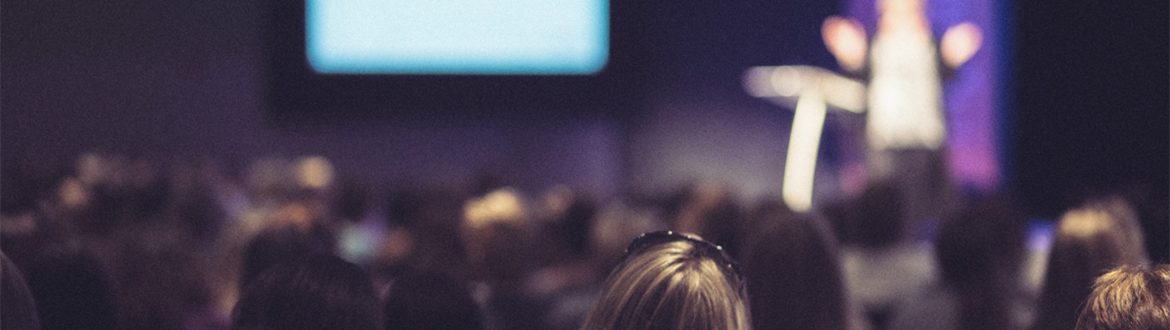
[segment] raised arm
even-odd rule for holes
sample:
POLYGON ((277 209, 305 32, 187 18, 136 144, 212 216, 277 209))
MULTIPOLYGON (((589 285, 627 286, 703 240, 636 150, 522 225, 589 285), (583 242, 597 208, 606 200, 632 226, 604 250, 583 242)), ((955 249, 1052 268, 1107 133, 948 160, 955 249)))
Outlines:
POLYGON ((982 40, 982 32, 978 27, 971 23, 962 23, 948 29, 944 34, 941 43, 941 53, 944 64, 951 68, 957 68, 970 59, 978 50, 981 46, 982 40))
POLYGON ((843 69, 850 71, 858 71, 863 68, 867 52, 867 39, 864 30, 858 22, 851 19, 835 16, 829 16, 822 25, 822 36, 827 47, 843 69))

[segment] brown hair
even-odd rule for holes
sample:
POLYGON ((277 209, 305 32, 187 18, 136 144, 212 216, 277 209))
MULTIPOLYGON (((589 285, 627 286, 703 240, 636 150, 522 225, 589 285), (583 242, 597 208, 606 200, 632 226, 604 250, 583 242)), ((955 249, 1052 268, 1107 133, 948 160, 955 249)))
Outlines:
POLYGON ((801 218, 794 214, 770 213, 756 220, 752 239, 742 258, 747 270, 746 278, 752 290, 749 294, 753 315, 753 325, 760 329, 847 329, 846 301, 837 249, 834 239, 819 218, 810 216, 801 218))
POLYGON ((1025 252, 1026 218, 1017 212, 1014 205, 1008 200, 1000 197, 986 197, 976 199, 942 223, 935 247, 935 256, 942 283, 956 294, 958 305, 957 313, 960 329, 999 329, 1011 327, 1011 298, 1015 291, 1021 259, 1025 252))
POLYGON ((738 278, 729 278, 722 263, 699 251, 705 247, 686 239, 649 246, 626 258, 610 275, 599 299, 587 316, 582 329, 751 329, 746 296, 738 278))
POLYGON ((1077 320, 1076 328, 1089 330, 1102 329, 1170 329, 1170 265, 1160 265, 1151 269, 1145 269, 1133 266, 1121 266, 1097 278, 1092 291, 1081 310, 1077 320))

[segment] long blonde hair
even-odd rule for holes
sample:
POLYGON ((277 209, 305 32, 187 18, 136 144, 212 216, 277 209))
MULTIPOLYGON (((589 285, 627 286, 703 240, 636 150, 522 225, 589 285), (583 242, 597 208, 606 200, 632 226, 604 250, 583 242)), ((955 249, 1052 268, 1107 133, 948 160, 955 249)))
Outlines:
POLYGON ((630 255, 610 274, 599 301, 593 306, 581 329, 751 329, 749 311, 742 281, 728 266, 725 261, 714 258, 703 244, 690 239, 686 239, 657 244, 641 249, 630 255))

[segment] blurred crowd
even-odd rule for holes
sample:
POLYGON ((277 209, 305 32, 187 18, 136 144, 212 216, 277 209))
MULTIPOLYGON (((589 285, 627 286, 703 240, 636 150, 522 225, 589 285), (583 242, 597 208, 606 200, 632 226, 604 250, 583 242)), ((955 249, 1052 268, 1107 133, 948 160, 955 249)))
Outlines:
MULTIPOLYGON (((722 274, 733 273, 744 296, 743 328, 765 329, 1073 329, 1098 277, 1118 267, 1142 272, 1165 260, 1165 246, 1147 249, 1148 227, 1169 221, 1141 213, 1127 196, 1101 195, 1071 209, 1047 226, 1029 220, 1008 197, 971 195, 944 207, 945 216, 926 229, 907 227, 897 188, 874 182, 860 194, 828 203, 809 215, 790 211, 778 198, 746 202, 725 186, 700 183, 664 193, 606 199, 565 185, 530 193, 488 179, 461 187, 384 186, 337 173, 329 160, 321 157, 265 158, 235 169, 213 160, 164 161, 89 152, 68 167, 5 172, 0 239, 4 259, 2 324, 4 329, 283 329, 287 328, 388 329, 579 329, 600 319, 601 301, 619 281, 621 270, 635 259, 626 249, 640 234, 668 229, 698 235, 674 237, 698 246, 705 241, 718 248, 722 274)), ((1088 304, 1105 311, 1110 304, 1088 304)))

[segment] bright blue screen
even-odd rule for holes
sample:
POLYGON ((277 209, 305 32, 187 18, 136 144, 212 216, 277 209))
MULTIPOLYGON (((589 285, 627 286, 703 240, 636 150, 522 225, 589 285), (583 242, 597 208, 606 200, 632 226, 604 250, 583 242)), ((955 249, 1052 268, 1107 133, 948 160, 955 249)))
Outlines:
POLYGON ((306 40, 308 60, 313 69, 323 74, 436 74, 583 75, 596 73, 604 67, 608 56, 608 0, 306 0, 306 40))

